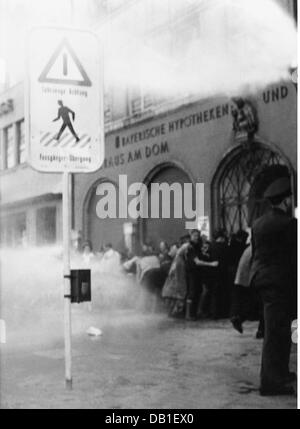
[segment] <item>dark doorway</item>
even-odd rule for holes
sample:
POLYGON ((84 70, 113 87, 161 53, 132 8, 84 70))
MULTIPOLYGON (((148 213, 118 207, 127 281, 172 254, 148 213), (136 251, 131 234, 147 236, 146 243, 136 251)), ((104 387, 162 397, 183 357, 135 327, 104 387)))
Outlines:
MULTIPOLYGON (((182 218, 174 218, 174 198, 171 194, 170 203, 170 218, 162 218, 161 206, 159 217, 157 219, 149 217, 148 219, 144 219, 142 223, 142 231, 141 238, 143 242, 151 242, 156 248, 160 241, 165 241, 170 244, 178 240, 182 236, 187 233, 185 226, 187 220, 184 215, 184 208, 182 204, 182 218)), ((158 170, 157 173, 152 176, 148 184, 149 205, 149 209, 151 209, 151 205, 150 201, 151 197, 151 184, 155 183, 160 184, 165 183, 169 185, 172 185, 176 183, 180 184, 182 190, 184 189, 183 185, 192 182, 188 175, 184 171, 177 167, 173 166, 166 166, 158 170)), ((162 203, 162 198, 159 202, 162 203)))

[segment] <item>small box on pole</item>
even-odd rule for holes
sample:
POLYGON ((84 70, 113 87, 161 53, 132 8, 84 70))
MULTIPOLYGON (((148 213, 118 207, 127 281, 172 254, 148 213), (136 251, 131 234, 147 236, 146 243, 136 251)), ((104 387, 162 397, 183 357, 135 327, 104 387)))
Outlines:
POLYGON ((91 271, 88 269, 80 269, 78 270, 71 270, 71 303, 91 302, 91 271))

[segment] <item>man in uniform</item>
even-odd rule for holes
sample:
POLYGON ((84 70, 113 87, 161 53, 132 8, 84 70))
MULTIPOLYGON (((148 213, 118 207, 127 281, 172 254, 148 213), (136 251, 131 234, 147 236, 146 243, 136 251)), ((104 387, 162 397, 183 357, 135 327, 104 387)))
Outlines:
POLYGON ((264 307, 265 332, 262 355, 261 377, 260 394, 264 396, 290 394, 294 393, 291 383, 295 381, 296 375, 289 372, 289 364, 291 345, 291 320, 294 315, 292 310, 296 300, 297 274, 297 229, 296 220, 288 214, 291 194, 290 177, 281 177, 273 182, 266 191, 264 196, 270 203, 270 210, 265 214, 256 220, 253 226, 252 239, 253 252, 250 279, 251 285, 255 287, 262 299, 264 307))

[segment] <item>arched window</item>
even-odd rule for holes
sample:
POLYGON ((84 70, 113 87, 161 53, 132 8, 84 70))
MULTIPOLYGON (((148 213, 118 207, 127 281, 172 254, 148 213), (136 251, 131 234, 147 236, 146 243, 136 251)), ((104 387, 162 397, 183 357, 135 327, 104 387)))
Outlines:
POLYGON ((259 143, 253 143, 251 148, 244 146, 240 146, 230 153, 222 162, 217 171, 213 181, 212 190, 212 202, 213 224, 214 229, 222 228, 226 230, 229 235, 241 229, 245 229, 252 224, 255 219, 263 213, 266 208, 266 202, 263 198, 263 194, 266 188, 276 177, 272 178, 272 167, 278 165, 287 170, 289 175, 292 172, 290 167, 280 154, 259 143))

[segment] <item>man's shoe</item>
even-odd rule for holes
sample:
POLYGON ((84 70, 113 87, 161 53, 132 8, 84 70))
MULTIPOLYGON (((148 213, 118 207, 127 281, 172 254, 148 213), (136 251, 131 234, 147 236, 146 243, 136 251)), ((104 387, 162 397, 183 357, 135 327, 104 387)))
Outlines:
POLYGON ((190 316, 186 316, 185 319, 187 321, 194 321, 192 322, 197 321, 197 318, 195 316, 189 315, 190 316))
POLYGON ((260 330, 259 329, 256 333, 256 339, 263 339, 264 337, 264 332, 260 330))
POLYGON ((279 386, 271 388, 260 388, 260 390, 259 391, 261 396, 278 396, 289 395, 293 395, 295 394, 295 390, 290 386, 282 385, 284 386, 279 386))
POLYGON ((207 315, 205 313, 199 312, 197 315, 197 319, 202 320, 207 319, 207 315))
POLYGON ((290 372, 287 374, 288 375, 284 377, 284 381, 286 384, 294 382, 297 380, 297 376, 295 372, 290 372))
POLYGON ((186 305, 185 318, 188 321, 195 321, 196 319, 193 313, 192 308, 192 302, 188 301, 187 301, 186 305))
POLYGON ((231 318, 231 322, 233 326, 233 328, 239 332, 241 334, 243 333, 243 329, 241 319, 237 316, 231 318))

